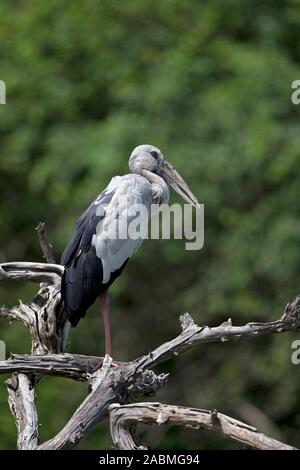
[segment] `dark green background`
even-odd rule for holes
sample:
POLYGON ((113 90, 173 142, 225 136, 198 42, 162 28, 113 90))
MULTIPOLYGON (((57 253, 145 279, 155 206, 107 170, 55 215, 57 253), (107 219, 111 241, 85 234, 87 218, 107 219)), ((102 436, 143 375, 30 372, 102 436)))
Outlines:
MULTIPOLYGON (((213 2, 195 0, 57 1, 0 0, 0 78, 7 84, 7 105, 0 105, 0 261, 42 260, 34 229, 39 220, 46 221, 58 259, 71 233, 73 222, 114 175, 128 172, 127 160, 132 148, 141 143, 150 143, 159 146, 184 177, 205 207, 205 248, 198 252, 186 252, 182 241, 146 241, 111 290, 113 340, 116 360, 129 360, 176 335, 179 331, 178 314, 188 310, 199 324, 217 325, 230 316, 235 324, 276 319, 300 289, 300 159, 299 108, 291 103, 291 83, 300 77, 300 1, 217 0, 213 2)), ((171 372, 169 383, 155 398, 160 401, 203 408, 215 408, 254 425, 274 437, 299 446, 300 410, 300 368, 291 363, 291 343, 298 335, 286 334, 234 343, 204 345, 162 366, 160 370, 171 372)), ((86 385, 47 377, 37 388, 37 402, 41 425, 41 441, 51 437, 63 426, 87 392, 86 385)), ((149 431, 146 440, 153 446, 164 448, 239 448, 230 441, 200 432, 160 427, 149 431)), ((98 305, 94 305, 86 319, 72 333, 69 352, 103 354, 102 322, 98 305)), ((5 386, 0 387, 0 448, 15 448, 16 431, 8 408, 5 386)), ((7 342, 8 352, 29 352, 28 333, 21 324, 11 324, 1 321, 1 338, 7 342)), ((37 286, 30 285, 0 284, 0 303, 9 305, 32 296, 37 286)), ((107 423, 102 423, 79 445, 83 450, 111 447, 107 423)))

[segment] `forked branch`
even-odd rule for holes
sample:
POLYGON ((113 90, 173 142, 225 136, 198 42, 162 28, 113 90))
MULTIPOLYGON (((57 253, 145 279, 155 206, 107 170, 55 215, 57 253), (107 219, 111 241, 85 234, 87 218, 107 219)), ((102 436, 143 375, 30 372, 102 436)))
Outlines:
MULTIPOLYGON (((296 297, 286 308, 281 318, 273 322, 259 323, 252 322, 242 326, 234 326, 230 319, 217 327, 197 326, 188 313, 181 316, 182 332, 175 338, 155 348, 152 352, 127 363, 115 362, 110 357, 102 358, 67 354, 63 354, 69 327, 60 299, 60 285, 64 267, 56 264, 53 255, 52 248, 47 239, 45 226, 41 223, 37 228, 38 236, 44 256, 49 263, 5 263, 0 266, 0 279, 16 281, 23 280, 41 283, 40 289, 33 301, 13 307, 0 307, 0 316, 15 320, 21 320, 29 328, 32 339, 31 355, 13 355, 10 359, 0 362, 0 373, 13 373, 12 378, 7 381, 10 407, 15 418, 18 431, 18 449, 63 449, 72 447, 85 437, 95 424, 106 418, 110 409, 112 419, 118 421, 118 431, 113 430, 115 442, 119 445, 121 434, 126 435, 128 422, 128 413, 144 413, 145 420, 156 421, 161 416, 168 416, 167 421, 172 424, 183 416, 191 423, 203 428, 220 432, 242 442, 257 448, 261 445, 279 448, 287 448, 291 447, 260 434, 251 427, 218 413, 213 423, 211 412, 157 404, 148 407, 144 404, 117 408, 116 403, 124 405, 137 397, 156 393, 166 383, 167 374, 156 375, 151 369, 172 357, 176 357, 193 347, 209 342, 225 342, 290 331, 300 331, 300 296, 296 297), (38 446, 38 422, 34 399, 34 388, 42 375, 56 375, 77 380, 84 380, 89 382, 89 393, 62 430, 50 440, 38 446), (127 414, 124 419, 124 410, 127 414)), ((134 440, 127 434, 128 445, 134 446, 134 440)))

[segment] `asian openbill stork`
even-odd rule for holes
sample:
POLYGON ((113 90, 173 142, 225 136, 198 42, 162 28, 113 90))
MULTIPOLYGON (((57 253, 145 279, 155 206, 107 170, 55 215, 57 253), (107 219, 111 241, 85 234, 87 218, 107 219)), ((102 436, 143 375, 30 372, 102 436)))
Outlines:
POLYGON ((142 242, 142 238, 134 239, 129 237, 121 239, 114 236, 110 237, 110 230, 118 219, 119 226, 128 225, 128 207, 133 208, 141 203, 147 210, 149 221, 151 204, 168 204, 170 194, 169 185, 186 201, 195 207, 199 204, 196 198, 182 178, 174 168, 164 157, 159 149, 151 145, 140 145, 133 150, 129 160, 129 166, 131 174, 113 177, 106 189, 97 197, 76 222, 74 234, 64 251, 61 262, 65 269, 62 280, 62 297, 66 314, 71 326, 75 327, 80 319, 84 317, 88 308, 101 296, 104 326, 106 354, 112 356, 111 345, 111 337, 109 315, 109 305, 108 288, 121 273, 132 254, 142 242))

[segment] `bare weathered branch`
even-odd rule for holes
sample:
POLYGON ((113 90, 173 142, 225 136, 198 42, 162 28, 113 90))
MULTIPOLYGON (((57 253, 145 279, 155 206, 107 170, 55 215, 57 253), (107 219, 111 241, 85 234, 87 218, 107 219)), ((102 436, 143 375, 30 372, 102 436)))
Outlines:
POLYGON ((263 323, 252 322, 242 326, 233 326, 230 319, 219 326, 215 327, 203 326, 197 326, 192 319, 192 317, 186 313, 180 317, 183 330, 181 334, 174 339, 158 347, 147 355, 136 360, 145 368, 151 368, 160 363, 170 358, 178 355, 195 346, 205 343, 219 341, 224 343, 229 341, 255 337, 261 335, 267 335, 275 333, 280 333, 288 331, 300 331, 300 295, 287 305, 283 314, 279 320, 263 323))
POLYGON ((190 428, 216 432, 231 439, 242 443, 253 448, 263 450, 295 450, 295 448, 273 439, 261 433, 255 428, 223 414, 216 411, 211 411, 179 406, 173 406, 165 404, 144 402, 146 403, 127 404, 129 405, 112 404, 109 408, 111 434, 115 445, 118 449, 127 450, 135 450, 146 449, 148 448, 138 442, 136 436, 136 428, 139 423, 161 425, 165 424, 182 426, 190 428))
POLYGON ((137 373, 136 368, 132 363, 122 365, 116 368, 111 367, 111 362, 108 358, 104 363, 102 368, 90 376, 91 392, 79 407, 65 426, 54 438, 39 446, 38 449, 45 450, 59 450, 71 447, 75 445, 90 431, 93 426, 107 416, 109 405, 116 401, 124 403, 134 396, 152 393, 155 393, 159 388, 165 384, 167 376, 164 374, 158 375, 151 373, 151 380, 149 380, 149 371, 137 373))
POLYGON ((38 374, 59 376, 79 380, 86 381, 96 368, 102 365, 103 358, 92 356, 87 356, 72 354, 58 354, 38 355, 34 354, 30 355, 25 355, 13 354, 7 361, 0 361, 0 374, 20 372, 28 374, 33 373, 38 374))
POLYGON ((38 419, 35 404, 35 394, 34 387, 30 379, 27 375, 21 373, 19 374, 15 374, 9 379, 6 382, 8 393, 8 399, 10 408, 15 420, 18 432, 17 446, 19 450, 32 450, 36 449, 38 441, 38 419))
MULTIPOLYGON (((50 264, 22 262, 18 263, 5 263, 0 265, 0 280, 27 281, 42 283, 39 291, 33 301, 26 304, 20 302, 20 306, 9 308, 3 306, 0 310, 0 315, 11 320, 20 320, 29 328, 32 341, 31 352, 36 355, 63 352, 65 316, 60 300, 60 283, 64 268, 60 265, 50 264)), ((15 419, 18 433, 17 449, 36 449, 38 440, 38 420, 35 405, 35 397, 34 384, 38 382, 42 375, 33 373, 25 368, 19 368, 19 373, 14 375, 6 382, 8 392, 10 408, 15 419)))
POLYGON ((16 320, 20 320, 20 312, 18 307, 8 307, 2 306, 4 307, 0 307, 0 317, 4 318, 8 318, 11 321, 16 320))
MULTIPOLYGON (((279 333, 286 331, 297 331, 299 327, 299 320, 300 298, 298 297, 292 303, 288 304, 282 317, 275 322, 261 323, 250 323, 243 326, 234 326, 228 321, 217 327, 198 327, 193 321, 190 315, 186 314, 181 317, 182 333, 174 339, 160 346, 148 354, 130 363, 121 365, 116 369, 109 368, 106 372, 104 381, 102 372, 100 372, 100 386, 95 387, 60 433, 54 438, 41 446, 42 449, 61 449, 76 444, 91 428, 95 424, 106 416, 109 405, 114 401, 121 403, 128 401, 131 390, 138 377, 143 375, 156 365, 189 349, 194 346, 211 341, 219 341, 224 342, 235 339, 249 338, 264 334, 279 333)), ((91 381, 99 382, 98 371, 91 376, 91 381)))
POLYGON ((25 262, 10 262, 0 264, 0 280, 27 281, 37 282, 39 283, 46 282, 52 284, 57 283, 59 278, 62 276, 64 270, 63 266, 56 264, 43 263, 25 262))
MULTIPOLYGON (((148 354, 137 359, 131 363, 138 370, 146 370, 155 366, 159 363, 178 355, 193 347, 204 343, 216 341, 226 342, 232 340, 238 340, 246 338, 252 338, 259 335, 275 333, 282 333, 288 331, 298 331, 299 325, 300 298, 298 296, 294 301, 287 305, 283 315, 279 320, 271 322, 261 323, 251 323, 241 326, 233 326, 230 321, 224 322, 219 327, 198 326, 193 322, 192 317, 188 314, 184 314, 181 318, 181 322, 184 328, 181 334, 172 340, 161 345, 148 354)), ((71 376, 74 369, 74 378, 76 374, 80 377, 92 372, 95 367, 101 365, 102 358, 67 354, 49 354, 45 356, 27 355, 14 355, 8 361, 0 362, 0 374, 4 371, 8 371, 41 369, 45 370, 49 367, 51 372, 48 374, 71 376)), ((128 366, 130 363, 125 363, 115 362, 121 366, 128 366)), ((17 312, 25 306, 22 303, 19 309, 13 308, 17 312)))
POLYGON ((281 318, 277 321, 264 323, 251 323, 241 326, 233 326, 231 319, 217 327, 197 326, 190 315, 184 314, 181 318, 182 332, 174 339, 158 347, 148 354, 128 363, 117 363, 108 358, 100 358, 63 354, 69 327, 60 297, 60 285, 64 267, 54 263, 52 248, 48 242, 45 226, 40 224, 37 229, 40 242, 45 258, 52 263, 5 263, 0 265, 0 280, 27 280, 43 284, 33 301, 26 304, 21 303, 18 307, 0 307, 0 316, 15 320, 21 320, 29 328, 32 339, 32 355, 14 355, 9 360, 0 362, 0 373, 12 372, 17 373, 7 382, 10 406, 15 417, 19 435, 18 448, 62 449, 74 446, 86 435, 93 426, 107 416, 109 406, 113 403, 125 404, 134 397, 153 394, 166 383, 167 374, 156 375, 151 369, 158 364, 187 350, 200 344, 215 341, 223 342, 248 338, 266 334, 279 333, 286 331, 300 331, 300 296, 288 304, 281 318), (34 385, 42 375, 57 375, 78 380, 88 380, 91 391, 61 431, 52 439, 37 447, 37 418, 34 403, 34 385))
POLYGON ((29 263, 5 263, 0 265, 0 280, 4 279, 15 280, 28 280, 36 282, 43 283, 38 293, 32 302, 25 304, 21 302, 19 306, 10 308, 4 307, 0 308, 0 316, 6 317, 12 320, 20 320, 29 328, 32 339, 32 353, 38 354, 57 353, 62 352, 63 336, 65 317, 63 310, 59 308, 60 304, 60 290, 61 276, 64 269, 61 265, 57 265, 38 263, 29 263))
MULTIPOLYGON (((53 439, 38 447, 42 449, 62 449, 70 447, 79 442, 89 431, 93 426, 107 416, 108 408, 113 402, 125 403, 139 391, 140 395, 147 393, 153 393, 166 382, 166 375, 157 376, 149 370, 159 363, 184 352, 190 348, 210 341, 219 341, 223 342, 253 337, 264 334, 279 333, 286 331, 296 331, 299 327, 299 297, 287 306, 283 315, 280 319, 274 322, 262 323, 250 323, 243 326, 233 326, 229 320, 217 327, 198 327, 187 313, 181 317, 183 331, 179 336, 155 349, 150 353, 130 363, 118 363, 118 367, 106 367, 91 374, 88 368, 84 371, 78 363, 77 359, 71 355, 49 356, 49 365, 51 374, 62 375, 83 380, 88 378, 91 388, 90 393, 65 426, 53 439), (55 363, 55 357, 59 357, 59 364, 55 363)), ((19 361, 27 362, 23 370, 29 371, 31 367, 36 367, 36 371, 46 373, 44 367, 37 362, 16 355, 17 360, 16 367, 20 371, 22 365, 19 361)), ((91 361, 92 366, 101 364, 101 358, 91 361)), ((11 359, 7 367, 12 367, 15 359, 11 359)))
POLYGON ((48 263, 54 264, 56 263, 55 258, 53 254, 53 248, 48 239, 46 224, 43 222, 39 222, 39 223, 36 228, 37 235, 42 251, 43 255, 45 259, 48 263))

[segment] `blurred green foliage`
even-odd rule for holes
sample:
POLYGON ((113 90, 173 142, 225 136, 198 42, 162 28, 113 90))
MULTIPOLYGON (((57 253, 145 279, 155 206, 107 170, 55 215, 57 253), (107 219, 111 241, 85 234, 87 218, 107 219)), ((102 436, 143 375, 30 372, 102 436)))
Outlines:
MULTIPOLYGON (((128 1, 102 0, 70 1, 2 0, 0 6, 0 77, 7 84, 7 104, 0 106, 0 215, 0 261, 42 260, 34 229, 39 220, 46 221, 58 260, 71 233, 74 221, 114 175, 128 172, 127 159, 133 147, 141 143, 150 143, 159 146, 184 177, 205 207, 205 248, 198 252, 186 252, 182 241, 146 241, 111 290, 113 340, 116 360, 129 360, 177 334, 179 314, 188 310, 199 324, 215 325, 231 317, 235 324, 276 319, 288 301, 300 292, 300 157, 299 108, 291 103, 291 82, 300 78, 299 1, 218 0, 211 2, 196 0, 128 1)), ((243 342, 202 346, 163 366, 162 370, 172 372, 168 385, 157 396, 157 400, 205 408, 216 408, 258 426, 263 431, 299 447, 300 407, 299 369, 291 363, 291 343, 297 336, 286 334, 243 342)), ((86 386, 61 379, 45 378, 37 389, 42 441, 54 435, 70 416, 86 392, 86 386)), ((233 443, 204 433, 161 428, 148 431, 147 440, 160 448, 236 448, 233 443)), ((97 303, 72 334, 69 351, 99 355, 103 350, 102 321, 97 303)), ((8 352, 29 352, 29 337, 23 326, 1 321, 1 338, 7 342, 8 352)), ((15 448, 16 431, 7 406, 5 386, 1 385, 0 402, 0 449, 15 448)), ((1 304, 12 304, 20 298, 25 301, 34 294, 36 286, 1 284, 0 289, 1 304)), ((112 444, 104 422, 80 444, 80 448, 109 448, 112 444)))

